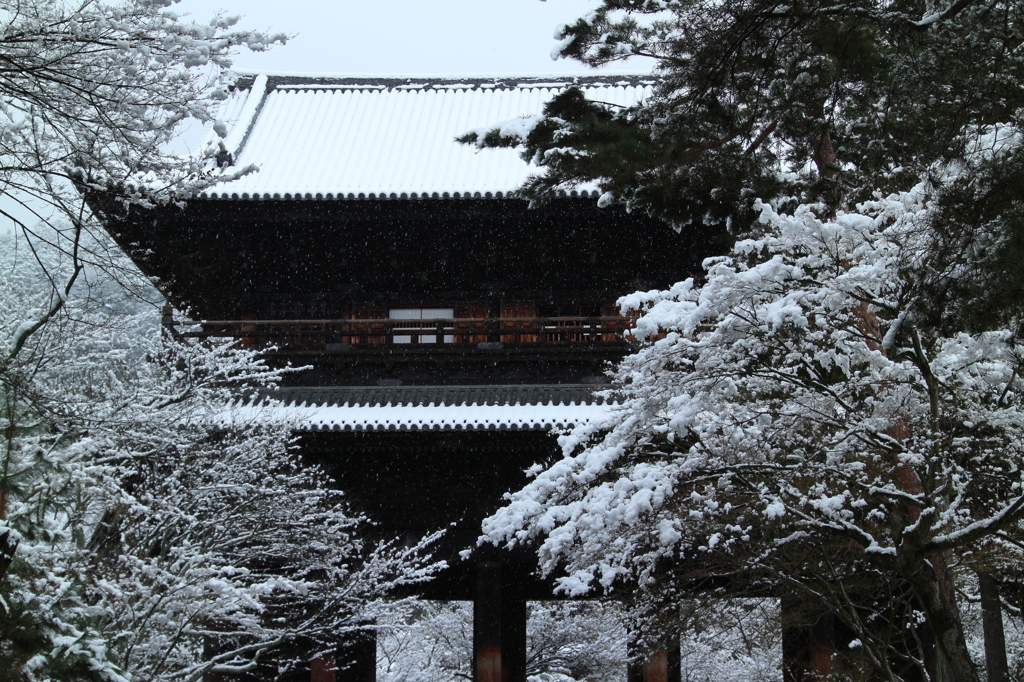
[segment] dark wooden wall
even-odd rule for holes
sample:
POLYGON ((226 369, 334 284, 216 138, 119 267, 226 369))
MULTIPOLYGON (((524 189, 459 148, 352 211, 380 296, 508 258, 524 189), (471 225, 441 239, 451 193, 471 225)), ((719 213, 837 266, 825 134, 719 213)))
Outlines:
MULTIPOLYGON (((436 545, 435 558, 447 560, 452 569, 424 588, 428 598, 473 600, 476 579, 472 565, 459 559, 459 551, 475 545, 483 518, 499 509, 504 493, 518 490, 528 481, 524 471, 536 462, 551 462, 561 454, 554 436, 545 431, 503 431, 469 430, 404 432, 386 431, 348 432, 317 432, 304 434, 299 442, 305 459, 322 464, 335 479, 355 509, 365 513, 377 524, 375 530, 383 538, 401 537, 409 541, 436 530, 446 529, 446 536, 436 545)), ((535 565, 535 556, 529 550, 513 553, 501 552, 502 559, 518 576, 533 599, 548 598, 552 592, 550 585, 529 577, 535 565)))
POLYGON ((222 319, 302 313, 301 317, 333 317, 351 313, 353 303, 375 302, 396 307, 448 306, 467 300, 527 300, 545 304, 581 302, 600 306, 634 290, 665 286, 698 272, 701 260, 722 250, 715 234, 692 227, 678 232, 661 222, 616 208, 599 209, 593 199, 565 198, 533 210, 523 200, 505 199, 336 200, 193 200, 183 206, 144 211, 134 207, 128 215, 106 214, 107 223, 114 237, 150 275, 158 277, 176 305, 189 307, 201 318, 222 319))

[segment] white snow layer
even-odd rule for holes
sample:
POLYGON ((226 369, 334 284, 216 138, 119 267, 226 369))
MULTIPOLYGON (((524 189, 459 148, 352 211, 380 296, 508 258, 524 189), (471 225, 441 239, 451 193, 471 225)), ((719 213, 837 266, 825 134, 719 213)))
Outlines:
POLYGON ((260 105, 265 97, 268 79, 265 75, 260 75, 255 78, 252 86, 249 91, 241 110, 223 142, 225 150, 235 157, 244 143, 247 135, 255 121, 259 111, 260 105))
MULTIPOLYGON (((236 100, 230 101, 235 119, 226 140, 241 143, 233 166, 258 165, 259 171, 214 188, 203 196, 218 198, 360 198, 398 196, 498 194, 514 191, 536 170, 521 159, 516 149, 479 149, 455 142, 457 136, 515 118, 539 115, 548 100, 573 81, 530 83, 530 87, 500 84, 493 87, 474 87, 465 83, 436 83, 421 89, 389 86, 381 89, 320 84, 271 87, 264 96, 256 85, 239 112, 236 100)), ((650 93, 651 85, 616 82, 587 83, 582 86, 589 98, 615 105, 632 105, 650 93)))
POLYGON ((248 404, 232 406, 225 418, 226 424, 237 420, 248 421, 261 414, 295 421, 301 430, 508 430, 564 428, 579 425, 604 416, 616 404, 558 403, 550 402, 546 404, 482 405, 476 403, 452 405, 438 404, 371 404, 318 405, 294 404, 270 406, 248 404))

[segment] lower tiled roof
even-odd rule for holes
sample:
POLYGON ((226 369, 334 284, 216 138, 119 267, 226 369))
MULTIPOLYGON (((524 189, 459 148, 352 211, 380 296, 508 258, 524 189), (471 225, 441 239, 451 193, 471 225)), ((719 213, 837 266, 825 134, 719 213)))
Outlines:
POLYGON ((568 427, 600 417, 615 406, 606 397, 593 395, 598 386, 577 384, 571 385, 343 387, 286 388, 267 395, 282 404, 270 408, 297 420, 300 429, 319 431, 424 431, 447 430, 537 430, 568 427))

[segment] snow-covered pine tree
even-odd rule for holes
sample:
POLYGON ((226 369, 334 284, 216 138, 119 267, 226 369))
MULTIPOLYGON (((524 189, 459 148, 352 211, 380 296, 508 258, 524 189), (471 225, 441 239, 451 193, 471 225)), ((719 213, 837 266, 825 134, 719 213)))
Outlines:
POLYGON ((616 201, 679 225, 729 223, 735 235, 758 219, 752 200, 788 197, 798 203, 824 201, 834 208, 870 199, 875 192, 907 191, 937 163, 961 159, 982 125, 1016 125, 1023 102, 1022 7, 1014 0, 957 0, 949 2, 855 0, 780 2, 773 0, 601 0, 594 12, 559 30, 553 55, 600 67, 637 56, 654 60, 653 96, 628 110, 585 100, 578 88, 569 88, 551 100, 544 112, 524 125, 497 127, 468 134, 463 140, 485 146, 516 146, 541 169, 521 190, 534 200, 588 180, 605 191, 603 202, 616 201))
MULTIPOLYGON (((1006 473, 1019 470, 1021 456, 1014 451, 1018 365, 1014 335, 1022 314, 1024 209, 1016 197, 1022 175, 1021 112, 1024 105, 1021 4, 1007 1, 897 2, 768 2, 761 0, 603 0, 595 12, 560 30, 554 54, 597 66, 638 55, 655 60, 653 96, 635 107, 618 111, 568 88, 527 124, 474 131, 462 139, 480 146, 514 146, 541 169, 523 188, 524 195, 541 201, 553 190, 593 181, 605 191, 599 203, 648 212, 684 229, 716 223, 741 241, 725 260, 709 261, 706 285, 692 283, 623 299, 624 306, 646 310, 637 334, 650 342, 615 371, 626 406, 610 421, 578 432, 566 442, 566 459, 547 470, 489 523, 491 541, 540 539, 548 568, 565 561, 578 579, 564 585, 571 590, 653 575, 658 561, 686 553, 723 558, 718 568, 743 570, 777 561, 769 572, 830 601, 855 632, 857 619, 880 617, 826 591, 815 575, 866 577, 868 563, 884 583, 913 585, 911 600, 885 607, 912 620, 920 607, 940 635, 940 679, 973 679, 948 576, 931 551, 988 553, 995 565, 1012 566, 1019 483, 1006 473), (859 522, 829 521, 825 502, 800 523, 837 532, 826 545, 820 532, 802 529, 784 496, 813 500, 812 490, 836 501, 835 513, 887 525, 887 546, 859 522), (859 457, 860 476, 890 476, 897 492, 887 511, 859 496, 861 484, 883 488, 843 474, 848 448, 859 457), (714 482, 732 493, 748 483, 763 509, 751 518, 751 506, 692 486, 714 482), (836 556, 835 564, 798 575, 780 543, 784 537, 800 557, 836 556), (781 440, 744 439, 775 423, 775 406, 794 419, 781 440), (804 457, 808 478, 799 483, 765 460, 804 457), (999 390, 983 397, 971 376, 986 375, 999 390), (852 289, 834 286, 852 273, 866 277, 852 289), (947 532, 956 513, 970 532, 947 532), (735 406, 747 417, 727 417, 735 406)), ((853 652, 887 676, 898 676, 893 656, 868 633, 853 652)), ((874 633, 907 629, 897 622, 874 633)))

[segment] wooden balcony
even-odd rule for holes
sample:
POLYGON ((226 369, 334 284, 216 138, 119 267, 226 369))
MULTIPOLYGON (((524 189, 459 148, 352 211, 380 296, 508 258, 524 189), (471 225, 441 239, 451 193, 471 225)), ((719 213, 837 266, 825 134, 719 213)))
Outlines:
POLYGON ((165 315, 163 325, 173 334, 188 337, 224 337, 240 339, 245 347, 269 349, 267 354, 310 355, 378 352, 439 355, 494 351, 545 352, 549 350, 624 349, 629 345, 622 334, 633 325, 634 318, 617 316, 581 317, 447 318, 409 320, 395 319, 177 320, 165 315))

